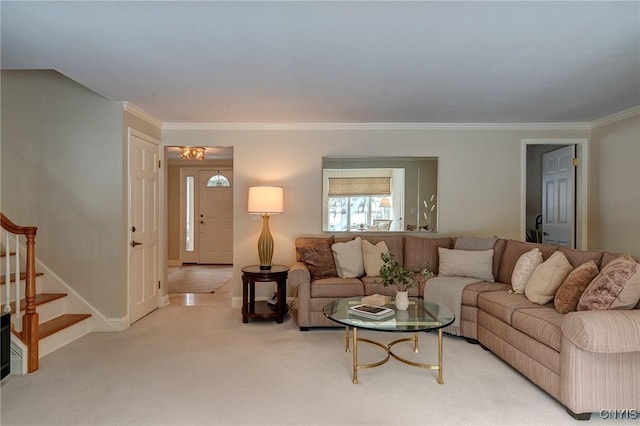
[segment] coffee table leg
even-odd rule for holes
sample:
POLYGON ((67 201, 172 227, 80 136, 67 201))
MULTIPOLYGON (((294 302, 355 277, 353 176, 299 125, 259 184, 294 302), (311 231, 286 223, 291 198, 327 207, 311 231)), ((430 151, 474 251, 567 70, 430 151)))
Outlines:
POLYGON ((357 328, 354 327, 353 330, 353 338, 352 336, 353 342, 353 384, 357 384, 358 383, 357 374, 358 367, 357 352, 357 328))
POLYGON ((350 339, 350 330, 348 326, 346 327, 345 328, 345 352, 349 352, 350 351, 350 347, 349 343, 350 339))
POLYGON ((414 353, 419 353, 419 347, 418 334, 416 331, 414 339, 414 353))
POLYGON ((439 384, 443 384, 443 339, 442 328, 438 329, 438 377, 437 381, 439 384))

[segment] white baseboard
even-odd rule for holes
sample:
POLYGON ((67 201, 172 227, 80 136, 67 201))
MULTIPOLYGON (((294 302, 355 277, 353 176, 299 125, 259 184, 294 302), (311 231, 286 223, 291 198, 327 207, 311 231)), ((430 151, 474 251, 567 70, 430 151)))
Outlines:
POLYGON ((130 324, 129 323, 129 319, 128 315, 120 318, 109 318, 107 319, 110 325, 111 329, 112 330, 102 330, 105 331, 122 331, 128 328, 129 328, 130 324))
POLYGON ((170 304, 169 300, 169 296, 168 294, 160 297, 159 306, 160 308, 168 306, 170 304))

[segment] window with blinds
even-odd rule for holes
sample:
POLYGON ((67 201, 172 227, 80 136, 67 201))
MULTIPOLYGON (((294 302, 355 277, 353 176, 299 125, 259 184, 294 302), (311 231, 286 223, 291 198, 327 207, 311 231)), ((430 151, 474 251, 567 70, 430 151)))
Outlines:
POLYGON ((391 177, 330 177, 329 181, 328 196, 335 197, 383 195, 387 196, 391 195, 391 177))

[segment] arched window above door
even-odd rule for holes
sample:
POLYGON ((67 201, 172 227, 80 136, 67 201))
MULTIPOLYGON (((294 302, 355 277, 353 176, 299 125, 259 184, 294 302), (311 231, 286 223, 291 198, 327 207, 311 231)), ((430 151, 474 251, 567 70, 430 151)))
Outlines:
POLYGON ((210 178, 207 182, 206 186, 209 187, 229 187, 231 186, 230 182, 225 176, 221 175, 218 170, 218 173, 210 178))

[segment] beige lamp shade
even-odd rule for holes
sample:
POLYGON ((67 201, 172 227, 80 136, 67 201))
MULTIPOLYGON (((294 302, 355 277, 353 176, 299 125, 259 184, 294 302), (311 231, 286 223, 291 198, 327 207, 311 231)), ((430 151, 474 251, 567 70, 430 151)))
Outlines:
POLYGON ((283 214, 283 188, 278 186, 256 186, 249 188, 248 199, 248 213, 253 214, 283 214))
POLYGON ((391 207, 391 203, 389 198, 385 197, 381 199, 380 203, 380 207, 383 208, 389 208, 391 207))

